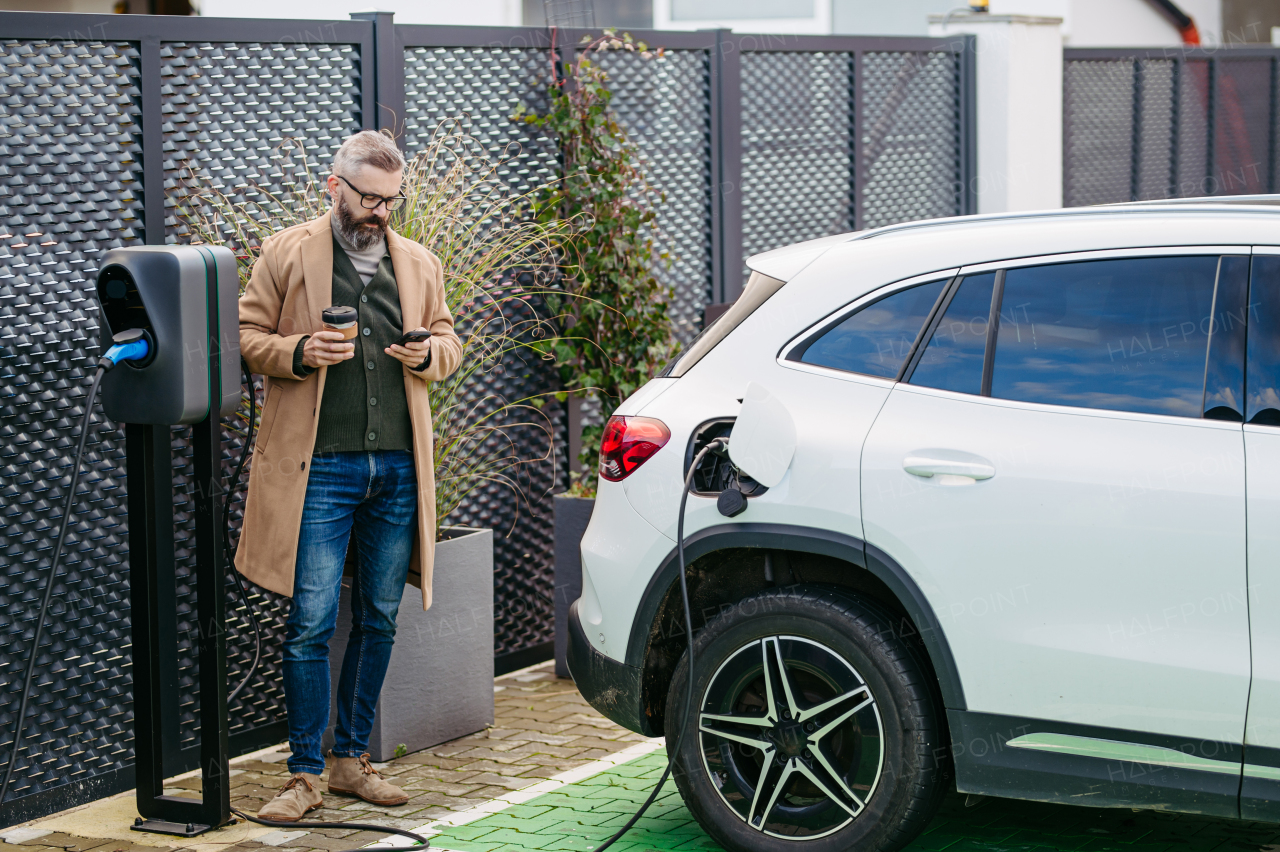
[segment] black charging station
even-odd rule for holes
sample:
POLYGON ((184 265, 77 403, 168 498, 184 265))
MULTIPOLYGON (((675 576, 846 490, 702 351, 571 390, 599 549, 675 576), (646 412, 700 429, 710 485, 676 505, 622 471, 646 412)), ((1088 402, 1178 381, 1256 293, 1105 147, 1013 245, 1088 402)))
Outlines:
POLYGON ((225 247, 153 246, 111 250, 105 257, 97 279, 97 294, 102 310, 104 352, 115 334, 141 328, 149 339, 150 351, 145 360, 128 361, 105 375, 100 388, 105 415, 126 426, 126 440, 137 809, 136 830, 190 837, 230 821, 225 635, 226 558, 222 539, 221 416, 234 413, 240 400, 238 307, 239 282, 234 254, 225 247), (164 795, 165 762, 165 720, 178 718, 178 650, 174 531, 173 472, 170 427, 179 424, 193 425, 194 497, 199 684, 201 800, 164 795))

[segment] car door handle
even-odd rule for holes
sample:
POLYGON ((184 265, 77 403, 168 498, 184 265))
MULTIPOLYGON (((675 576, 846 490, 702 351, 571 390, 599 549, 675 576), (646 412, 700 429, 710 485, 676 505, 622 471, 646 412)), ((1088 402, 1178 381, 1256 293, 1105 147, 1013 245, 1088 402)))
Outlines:
POLYGON ((990 479, 995 475, 995 467, 986 459, 974 454, 952 450, 940 450, 930 449, 915 451, 907 455, 903 461, 904 471, 914 475, 927 478, 936 476, 963 477, 976 481, 990 479))

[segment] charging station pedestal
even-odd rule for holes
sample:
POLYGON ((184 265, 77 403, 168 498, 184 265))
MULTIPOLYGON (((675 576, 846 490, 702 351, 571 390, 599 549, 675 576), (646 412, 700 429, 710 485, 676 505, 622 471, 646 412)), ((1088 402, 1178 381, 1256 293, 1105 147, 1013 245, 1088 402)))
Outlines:
POLYGON ((151 337, 154 356, 136 365, 129 361, 103 378, 103 409, 110 419, 126 424, 126 438, 137 809, 136 830, 189 837, 230 822, 225 629, 226 556, 223 545, 220 416, 234 412, 240 401, 238 307, 239 283, 234 255, 227 248, 160 246, 112 250, 105 256, 97 287, 107 337, 126 329, 143 328, 151 337), (192 424, 195 477, 194 502, 199 684, 201 799, 164 795, 165 764, 175 765, 178 753, 179 685, 171 425, 192 424))

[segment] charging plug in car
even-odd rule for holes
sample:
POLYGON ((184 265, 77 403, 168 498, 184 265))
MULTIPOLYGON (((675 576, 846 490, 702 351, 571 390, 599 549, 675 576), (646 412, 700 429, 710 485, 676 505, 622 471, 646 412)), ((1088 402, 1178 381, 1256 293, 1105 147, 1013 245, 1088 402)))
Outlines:
POLYGON ((717 509, 723 515, 731 518, 741 514, 748 508, 747 500, 737 471, 729 460, 729 435, 724 435, 713 440, 707 447, 708 454, 716 456, 723 460, 728 479, 723 490, 717 495, 717 509))

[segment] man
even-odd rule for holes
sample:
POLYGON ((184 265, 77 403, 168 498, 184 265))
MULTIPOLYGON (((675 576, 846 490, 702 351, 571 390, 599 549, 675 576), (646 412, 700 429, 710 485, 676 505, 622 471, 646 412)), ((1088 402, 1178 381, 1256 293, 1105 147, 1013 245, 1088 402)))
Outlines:
POLYGON ((318 778, 326 766, 320 743, 328 724, 331 697, 328 641, 334 632, 344 563, 352 550, 352 626, 337 689, 337 716, 328 790, 382 805, 403 804, 409 796, 379 776, 365 753, 395 634, 395 619, 407 578, 421 583, 424 609, 430 605, 435 519, 431 417, 427 384, 450 376, 461 359, 461 348, 444 295, 441 264, 430 252, 386 227, 390 212, 405 201, 400 193, 405 161, 391 137, 366 130, 349 138, 338 151, 327 184, 332 209, 319 219, 286 229, 265 240, 240 307, 241 350, 252 371, 265 376, 266 395, 254 450, 242 535, 236 556, 237 570, 256 584, 292 598, 284 642, 283 674, 291 753, 288 764, 292 777, 258 813, 263 818, 292 822, 322 805, 318 778), (356 308, 358 332, 353 341, 322 327, 322 310, 338 305, 356 308), (427 341, 396 344, 403 332, 431 331, 427 341))

